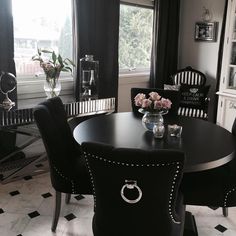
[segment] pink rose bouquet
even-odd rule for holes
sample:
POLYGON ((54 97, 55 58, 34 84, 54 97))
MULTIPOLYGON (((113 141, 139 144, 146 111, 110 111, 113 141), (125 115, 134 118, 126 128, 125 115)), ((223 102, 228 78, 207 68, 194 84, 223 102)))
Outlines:
POLYGON ((136 106, 141 107, 144 111, 155 112, 166 111, 170 109, 172 104, 172 102, 168 99, 162 97, 156 92, 150 92, 148 98, 146 98, 146 95, 142 93, 137 94, 134 99, 134 102, 136 106))

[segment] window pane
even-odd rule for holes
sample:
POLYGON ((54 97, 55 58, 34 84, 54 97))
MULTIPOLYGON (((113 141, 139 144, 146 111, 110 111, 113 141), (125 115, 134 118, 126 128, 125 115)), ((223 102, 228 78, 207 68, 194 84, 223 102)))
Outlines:
POLYGON ((14 28, 14 52, 16 67, 16 72, 18 77, 26 78, 28 77, 32 78, 36 75, 44 75, 42 70, 38 62, 30 60, 37 52, 37 48, 43 48, 52 49, 60 53, 64 57, 72 58, 72 18, 71 1, 67 0, 25 0, 12 0, 14 28))
POLYGON ((150 69, 151 46, 152 42, 152 36, 153 14, 153 10, 151 9, 144 8, 133 6, 125 5, 121 4, 120 9, 120 25, 119 48, 119 64, 120 70, 129 70, 150 69))

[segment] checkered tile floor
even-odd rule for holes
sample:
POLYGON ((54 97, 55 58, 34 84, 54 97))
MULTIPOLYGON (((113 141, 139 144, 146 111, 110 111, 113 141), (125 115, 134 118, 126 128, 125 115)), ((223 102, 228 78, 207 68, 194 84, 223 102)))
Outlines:
MULTIPOLYGON (((88 195, 83 196, 79 195, 73 195, 70 204, 66 205, 63 198, 61 213, 56 233, 52 233, 50 229, 51 227, 52 217, 54 202, 54 191, 51 186, 49 174, 40 175, 26 178, 0 186, 0 236, 50 236, 54 235, 61 236, 92 236, 91 224, 93 213, 93 197, 88 195)), ((216 236, 220 235, 229 236, 236 236, 236 208, 229 209, 229 217, 226 218, 222 216, 222 210, 205 207, 187 206, 187 210, 191 211, 194 215, 196 220, 199 236, 216 236)))

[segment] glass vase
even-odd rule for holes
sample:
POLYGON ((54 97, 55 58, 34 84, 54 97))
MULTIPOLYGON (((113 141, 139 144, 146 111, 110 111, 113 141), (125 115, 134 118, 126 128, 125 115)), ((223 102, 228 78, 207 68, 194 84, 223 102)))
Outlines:
POLYGON ((99 66, 99 62, 95 60, 93 55, 85 55, 85 57, 80 59, 80 92, 81 98, 82 100, 86 99, 93 98, 97 97, 98 91, 98 82, 99 66))
POLYGON ((48 98, 50 98, 54 97, 59 96, 61 89, 61 83, 59 79, 57 78, 46 78, 45 82, 44 83, 44 90, 48 100, 48 98))
POLYGON ((145 113, 142 118, 142 123, 143 127, 147 130, 153 131, 154 125, 158 123, 162 123, 163 125, 164 121, 162 114, 164 113, 160 112, 145 112, 145 113))

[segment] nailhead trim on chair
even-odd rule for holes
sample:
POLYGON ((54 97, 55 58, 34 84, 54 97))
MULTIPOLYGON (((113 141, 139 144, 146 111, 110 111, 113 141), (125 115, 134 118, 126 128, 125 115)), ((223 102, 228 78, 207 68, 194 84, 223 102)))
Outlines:
POLYGON ((127 163, 119 162, 108 160, 104 158, 88 153, 84 152, 84 154, 87 166, 88 166, 90 176, 92 184, 92 187, 94 199, 94 206, 96 209, 96 200, 95 189, 92 171, 91 171, 88 160, 87 156, 90 156, 96 159, 113 164, 126 166, 137 167, 156 167, 165 166, 176 165, 176 169, 174 177, 172 184, 171 191, 169 198, 169 203, 168 207, 169 211, 169 214, 171 218, 174 223, 178 224, 182 223, 180 221, 176 221, 172 213, 174 209, 173 204, 173 194, 176 182, 176 179, 179 174, 179 170, 180 166, 178 165, 181 163, 177 162, 173 162, 164 164, 165 163, 155 164, 132 164, 127 163))
POLYGON ((96 207, 96 200, 95 187, 94 182, 93 178, 94 180, 92 173, 91 168, 90 168, 87 156, 88 155, 91 155, 86 153, 86 152, 84 152, 84 156, 85 158, 86 164, 88 168, 89 173, 92 185, 92 189, 94 200, 94 210, 96 207))
POLYGON ((236 190, 236 188, 232 188, 234 189, 229 190, 226 194, 224 202, 224 207, 227 207, 227 202, 229 194, 230 194, 236 190))
POLYGON ((74 181, 65 176, 54 166, 52 166, 55 171, 63 178, 68 181, 71 182, 71 190, 72 194, 76 194, 75 190, 75 186, 74 181))

